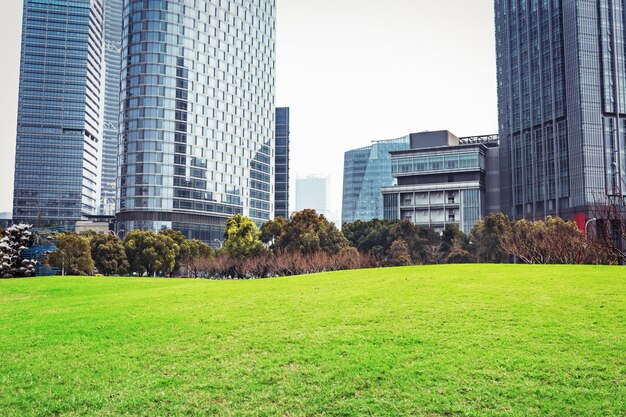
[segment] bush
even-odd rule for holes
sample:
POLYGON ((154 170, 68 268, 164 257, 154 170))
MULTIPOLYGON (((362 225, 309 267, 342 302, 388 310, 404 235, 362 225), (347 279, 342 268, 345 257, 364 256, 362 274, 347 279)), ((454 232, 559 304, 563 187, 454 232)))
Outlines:
POLYGON ((344 248, 334 255, 323 252, 317 252, 310 254, 303 254, 295 252, 268 253, 263 256, 257 256, 244 259, 238 259, 223 252, 212 258, 196 260, 194 266, 197 269, 197 277, 223 279, 244 279, 299 275, 331 271, 374 267, 376 263, 371 257, 362 255, 354 248, 344 248))

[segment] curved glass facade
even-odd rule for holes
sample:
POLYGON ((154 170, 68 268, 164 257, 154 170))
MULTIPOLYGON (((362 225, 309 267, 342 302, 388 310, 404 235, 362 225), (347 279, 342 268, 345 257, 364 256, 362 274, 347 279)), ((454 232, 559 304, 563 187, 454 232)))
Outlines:
POLYGON ((125 0, 124 9, 122 53, 122 70, 118 189, 118 224, 123 230, 172 228, 182 231, 189 238, 197 238, 211 243, 221 238, 226 218, 239 212, 260 223, 268 220, 273 212, 275 40, 275 0, 199 0, 183 2, 167 0, 125 0))

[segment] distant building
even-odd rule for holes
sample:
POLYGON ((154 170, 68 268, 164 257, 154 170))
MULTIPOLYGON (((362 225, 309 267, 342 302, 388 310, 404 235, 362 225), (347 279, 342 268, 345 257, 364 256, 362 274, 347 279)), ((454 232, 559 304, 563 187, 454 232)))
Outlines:
POLYGON ((447 224, 457 224, 463 232, 468 233, 480 218, 491 212, 500 211, 498 139, 496 135, 459 138, 447 131, 437 131, 410 134, 410 150, 391 152, 392 175, 397 179, 397 185, 383 188, 384 220, 408 219, 416 225, 431 227, 440 233, 447 224))
POLYGON ((569 0, 555 1, 495 0, 495 14, 500 148, 502 171, 502 210, 515 218, 541 219, 548 215, 576 219, 580 227, 584 227, 585 219, 593 215, 593 205, 608 196, 618 201, 624 201, 626 132, 626 36, 626 2, 610 0, 569 0))
POLYGON ((320 176, 309 176, 305 178, 296 178, 296 211, 300 211, 306 209, 312 209, 316 210, 318 214, 324 214, 328 219, 331 214, 329 205, 330 199, 330 181, 328 177, 320 176))
POLYGON ((287 107, 276 108, 276 114, 275 139, 276 143, 275 166, 275 206, 274 217, 280 216, 285 218, 289 218, 289 160, 290 138, 290 132, 289 128, 290 122, 290 109, 287 107))
POLYGON ((383 219, 383 202, 381 188, 393 185, 395 181, 391 172, 391 158, 390 151, 404 150, 410 148, 410 138, 409 135, 396 139, 377 141, 369 146, 345 152, 344 158, 342 209, 341 220, 343 224, 359 220, 368 221, 376 218, 383 219))

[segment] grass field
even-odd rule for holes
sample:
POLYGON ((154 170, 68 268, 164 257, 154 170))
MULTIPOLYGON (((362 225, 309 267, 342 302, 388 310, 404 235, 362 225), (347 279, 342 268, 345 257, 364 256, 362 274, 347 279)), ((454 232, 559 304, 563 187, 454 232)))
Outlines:
POLYGON ((164 279, 54 277, 0 281, 0 416, 188 416, 626 416, 626 270, 622 267, 452 265, 353 271, 257 281, 212 281, 164 279))

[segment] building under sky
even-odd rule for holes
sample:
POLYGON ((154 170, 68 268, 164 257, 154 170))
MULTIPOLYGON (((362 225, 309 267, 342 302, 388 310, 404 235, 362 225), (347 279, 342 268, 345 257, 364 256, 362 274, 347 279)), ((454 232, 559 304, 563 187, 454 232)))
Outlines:
POLYGON ((52 1, 24 0, 21 55, 13 211, 14 221, 39 225, 72 225, 85 216, 97 214, 100 203, 103 132, 104 79, 103 66, 103 30, 104 12, 102 0, 58 0, 52 1))
POLYGON ((596 1, 566 0, 543 2, 520 0, 495 0, 499 121, 501 160, 502 210, 515 217, 542 218, 548 214, 580 220, 591 216, 591 206, 608 195, 624 201, 624 160, 626 124, 625 2, 621 0, 600 0, 596 1))
POLYGON ((323 214, 328 220, 331 216, 330 203, 330 182, 329 177, 325 176, 311 175, 304 178, 296 178, 296 211, 301 211, 305 209, 314 209, 319 214, 323 214))
POLYGON ((189 238, 197 238, 210 243, 222 238, 226 219, 239 212, 260 223, 270 219, 274 211, 274 173, 275 1, 223 0, 219 2, 200 0, 189 2, 125 0, 122 51, 121 118, 118 230, 170 228, 181 231, 189 238))
POLYGON ((105 88, 103 145, 101 201, 99 214, 110 216, 115 215, 116 205, 116 191, 119 125, 119 101, 120 85, 121 51, 122 18, 123 0, 104 0, 104 48, 105 88))
POLYGON ((289 165, 290 157, 289 153, 290 145, 290 133, 289 129, 290 119, 290 112, 289 107, 276 108, 276 121, 275 138, 276 142, 275 169, 275 206, 274 217, 280 216, 285 218, 289 218, 289 165))
POLYGON ((409 135, 396 139, 377 141, 369 146, 345 152, 344 158, 343 192, 341 222, 346 223, 358 220, 366 221, 383 218, 383 203, 381 188, 390 186, 394 184, 394 179, 391 172, 391 160, 390 151, 404 150, 410 148, 410 138, 409 135))

